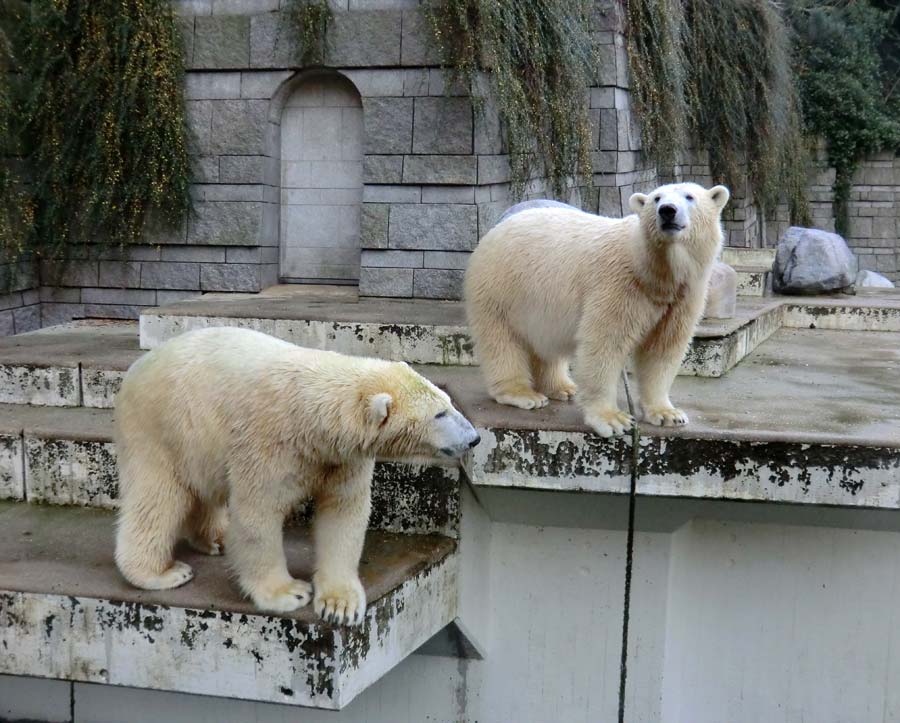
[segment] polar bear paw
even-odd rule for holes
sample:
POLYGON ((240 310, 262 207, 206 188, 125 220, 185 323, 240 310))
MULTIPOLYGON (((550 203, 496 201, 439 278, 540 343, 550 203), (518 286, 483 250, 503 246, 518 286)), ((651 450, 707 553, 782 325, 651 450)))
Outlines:
POLYGON ((631 429, 634 424, 634 419, 630 414, 614 408, 605 410, 593 411, 587 411, 585 414, 585 421, 599 436, 607 438, 617 435, 623 434, 631 429))
POLYGON ((193 577, 193 569, 187 564, 176 560, 168 569, 159 575, 145 581, 139 586, 145 589, 154 590, 163 590, 177 588, 189 582, 193 577))
POLYGON ((577 387, 574 382, 564 382, 561 383, 551 390, 548 390, 547 394, 551 399, 561 401, 568 401, 574 398, 577 392, 577 387))
POLYGON ((644 407, 642 416, 643 420, 653 425, 669 427, 680 426, 686 425, 689 421, 687 415, 681 410, 670 405, 664 406, 661 405, 657 406, 644 407))
POLYGON ((315 587, 314 610, 324 621, 339 625, 361 625, 365 617, 366 605, 365 593, 358 578, 353 580, 338 580, 322 582, 316 581, 315 587))
POLYGON ((528 387, 523 385, 518 387, 504 389, 494 394, 494 399, 500 404, 517 407, 528 410, 541 408, 546 406, 549 402, 548 397, 528 387))
POLYGON ((289 583, 281 585, 265 592, 257 592, 251 596, 255 605, 262 610, 277 612, 288 612, 296 610, 308 604, 312 596, 313 587, 310 583, 302 580, 292 579, 289 583))

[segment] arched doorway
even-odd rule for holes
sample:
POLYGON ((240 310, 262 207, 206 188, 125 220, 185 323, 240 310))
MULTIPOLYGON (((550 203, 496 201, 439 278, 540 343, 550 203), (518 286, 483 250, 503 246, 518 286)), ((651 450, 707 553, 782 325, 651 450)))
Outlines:
POLYGON ((360 95, 350 81, 335 73, 311 75, 299 84, 286 100, 281 117, 281 173, 280 274, 283 281, 298 283, 337 283, 354 284, 358 282, 360 261, 360 219, 362 198, 363 120, 360 95))

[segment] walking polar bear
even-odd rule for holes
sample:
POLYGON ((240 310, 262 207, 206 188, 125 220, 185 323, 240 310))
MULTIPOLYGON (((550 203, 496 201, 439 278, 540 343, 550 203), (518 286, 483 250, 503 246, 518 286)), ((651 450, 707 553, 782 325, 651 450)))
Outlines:
POLYGON ((135 587, 164 590, 184 584, 193 577, 189 565, 173 560, 173 548, 181 536, 202 553, 221 554, 223 542, 241 589, 261 609, 283 613, 304 606, 314 592, 314 611, 334 623, 360 624, 367 604, 357 572, 370 511, 370 489, 376 455, 386 457, 440 456, 457 459, 480 441, 475 429, 453 406, 447 395, 406 365, 302 348, 252 330, 214 328, 185 333, 144 356, 129 369, 116 400, 116 440, 120 478, 120 508, 115 557, 119 570, 135 587), (312 583, 290 577, 281 538, 284 519, 300 500, 314 498, 313 532, 316 561, 312 583))
POLYGON ((464 287, 468 317, 480 363, 492 397, 499 403, 530 409, 544 407, 550 399, 568 400, 577 393, 587 424, 605 438, 629 430, 635 421, 617 405, 617 381, 629 357, 634 355, 643 419, 655 425, 686 425, 688 417, 671 403, 668 394, 704 306, 709 273, 722 244, 721 213, 730 196, 728 188, 719 185, 708 190, 693 183, 660 186, 650 194, 635 193, 628 202, 634 214, 621 219, 601 217, 570 208, 550 207, 527 209, 506 218, 487 233, 471 256, 464 287), (569 374, 569 358, 574 356, 574 381, 569 374))

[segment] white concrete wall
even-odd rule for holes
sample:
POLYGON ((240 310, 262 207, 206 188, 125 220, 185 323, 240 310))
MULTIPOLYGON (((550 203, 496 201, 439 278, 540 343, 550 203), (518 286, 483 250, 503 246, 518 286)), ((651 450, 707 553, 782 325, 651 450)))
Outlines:
MULTIPOLYGON (((861 510, 802 509, 783 505, 640 500, 638 507, 626 716, 630 723, 880 722, 900 720, 900 629, 896 610, 900 581, 900 535, 896 516, 861 510)), ((617 712, 623 598, 626 507, 622 498, 597 495, 478 490, 492 521, 488 555, 491 593, 484 661, 416 654, 405 661, 339 713, 110 687, 0 677, 0 719, 69 720, 70 704, 78 721, 193 722, 294 721, 331 723, 457 721, 488 723, 614 721, 617 712)))
POLYGON ((360 254, 360 225, 362 194, 362 149, 363 113, 360 96, 349 80, 336 75, 316 75, 300 85, 286 102, 281 121, 281 277, 290 280, 354 281, 359 278, 360 254))

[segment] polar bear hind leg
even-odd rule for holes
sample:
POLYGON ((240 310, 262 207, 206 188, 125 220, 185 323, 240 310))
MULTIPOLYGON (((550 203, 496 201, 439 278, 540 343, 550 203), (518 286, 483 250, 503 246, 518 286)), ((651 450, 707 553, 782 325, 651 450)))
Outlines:
POLYGON ((168 452, 148 444, 136 446, 126 444, 120 455, 119 466, 122 479, 123 499, 118 525, 115 556, 118 568, 130 583, 142 589, 155 590, 176 588, 188 582, 193 576, 192 569, 187 564, 173 560, 173 551, 191 507, 192 495, 177 479, 168 452))
POLYGON ((226 533, 228 520, 227 505, 223 500, 214 499, 208 500, 198 498, 188 519, 185 537, 192 548, 201 553, 214 556, 224 554, 224 538, 226 533))
POLYGON ((568 359, 562 357, 546 362, 534 356, 532 365, 534 378, 539 391, 551 399, 561 401, 568 401, 574 398, 578 388, 570 377, 568 359))

